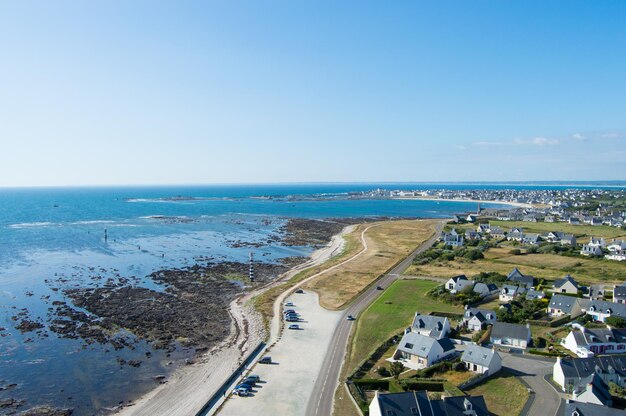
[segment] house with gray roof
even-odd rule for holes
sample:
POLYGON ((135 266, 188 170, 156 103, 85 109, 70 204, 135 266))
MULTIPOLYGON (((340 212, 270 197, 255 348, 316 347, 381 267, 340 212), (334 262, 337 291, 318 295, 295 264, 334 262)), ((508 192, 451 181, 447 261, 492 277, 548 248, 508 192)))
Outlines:
POLYGON ((561 388, 565 393, 571 393, 576 385, 580 384, 581 380, 595 373, 599 375, 607 384, 612 382, 622 387, 626 386, 626 355, 605 355, 600 357, 578 358, 567 357, 565 358, 557 357, 557 360, 553 367, 553 379, 561 388))
POLYGON ((588 244, 584 244, 581 249, 580 253, 581 255, 590 256, 600 256, 603 254, 602 249, 598 246, 593 246, 588 244))
POLYGON ((447 317, 443 317, 428 315, 423 315, 418 312, 414 315, 414 319, 409 330, 415 333, 437 339, 444 338, 450 331, 450 323, 447 317))
POLYGON ((616 303, 625 304, 626 302, 626 283, 622 283, 622 285, 616 286, 614 286, 613 291, 613 302, 616 303))
POLYGON ((490 339, 492 344, 523 349, 527 348, 531 340, 531 332, 529 324, 524 325, 500 322, 495 322, 492 327, 490 339))
POLYGON ((472 331, 480 331, 483 327, 487 325, 491 325, 496 322, 497 318, 496 312, 492 310, 486 309, 472 308, 466 307, 463 317, 462 323, 466 326, 472 331))
POLYGON ((506 237, 510 242, 511 240, 521 242, 523 239, 524 234, 523 232, 523 228, 513 228, 508 232, 506 237))
POLYGON ((373 399, 369 406, 369 416, 489 416, 490 413, 484 400, 483 396, 467 396, 445 397, 441 399, 431 399, 428 395, 426 391, 413 391, 398 393, 390 393, 382 394, 376 391, 373 399))
POLYGON ((461 357, 461 360, 465 365, 468 370, 480 374, 484 374, 493 375, 501 369, 502 361, 500 355, 493 349, 471 344, 468 344, 461 357))
POLYGON ((506 234, 501 227, 497 226, 491 226, 489 232, 488 232, 491 237, 491 238, 498 239, 502 239, 506 237, 506 234))
POLYGON ((516 298, 516 297, 521 295, 526 292, 525 288, 512 285, 505 285, 500 289, 499 298, 499 302, 510 302, 516 298))
POLYGON ((626 329, 606 328, 587 328, 578 325, 562 340, 561 344, 566 348, 582 358, 590 357, 601 354, 622 354, 626 353, 626 329))
POLYGON ((537 300, 545 298, 546 294, 542 291, 533 289, 529 289, 526 293, 525 299, 528 300, 537 300))
POLYGON ((590 300, 585 312, 587 315, 591 315, 595 321, 604 322, 607 317, 614 316, 626 319, 626 304, 622 303, 618 303, 601 300, 590 300))
POLYGON ((565 406, 563 416, 624 416, 624 411, 620 409, 610 407, 591 403, 584 403, 568 400, 565 406))
POLYGON ((433 338, 413 332, 406 332, 402 338, 391 360, 389 361, 399 361, 407 367, 416 370, 427 368, 435 363, 455 354, 454 344, 447 338, 437 339, 433 338))
POLYGON ((573 387, 572 398, 578 402, 596 404, 610 407, 612 405, 612 401, 608 385, 602 380, 603 379, 594 372, 592 375, 582 380, 578 385, 573 387))
POLYGON ((440 236, 440 241, 444 242, 447 245, 454 247, 459 247, 463 246, 463 237, 462 235, 457 233, 455 229, 454 228, 449 232, 442 232, 440 236))
POLYGON ((532 245, 538 245, 541 241, 539 234, 535 233, 528 233, 523 236, 522 241, 523 244, 532 245))
POLYGON ((474 281, 470 280, 464 275, 458 275, 449 279, 445 284, 445 288, 450 291, 450 293, 454 294, 462 291, 468 287, 474 285, 474 281))
POLYGON ((518 284, 522 286, 529 287, 534 286, 534 276, 522 274, 520 270, 516 266, 507 276, 507 281, 518 284))
POLYGON ((568 314, 572 319, 573 318, 580 316, 590 303, 590 299, 586 299, 558 294, 552 295, 552 297, 548 306, 547 311, 548 316, 553 317, 560 317, 568 314))
POLYGON ((495 284, 491 283, 484 283, 480 282, 475 284, 472 291, 479 294, 483 297, 489 296, 489 295, 498 293, 499 289, 498 288, 495 284))
POLYGON ((555 280, 552 290, 555 293, 560 293, 577 294, 579 289, 578 283, 568 274, 564 278, 555 280))
POLYGON ((521 348, 527 348, 531 338, 530 325, 511 324, 506 322, 495 322, 491 328, 491 343, 508 347, 521 348))

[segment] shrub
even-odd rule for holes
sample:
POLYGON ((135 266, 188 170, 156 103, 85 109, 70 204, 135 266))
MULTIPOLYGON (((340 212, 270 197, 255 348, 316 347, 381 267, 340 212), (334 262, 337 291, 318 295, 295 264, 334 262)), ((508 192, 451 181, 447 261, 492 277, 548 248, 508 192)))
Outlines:
POLYGON ((626 328, 626 319, 621 318, 619 317, 612 316, 606 318, 605 321, 606 324, 616 328, 626 328))
POLYGON ((386 377, 390 376, 390 373, 385 366, 382 366, 377 369, 377 373, 382 377, 386 377))
POLYGON ((511 249, 509 253, 513 255, 521 255, 521 250, 519 249, 511 249))

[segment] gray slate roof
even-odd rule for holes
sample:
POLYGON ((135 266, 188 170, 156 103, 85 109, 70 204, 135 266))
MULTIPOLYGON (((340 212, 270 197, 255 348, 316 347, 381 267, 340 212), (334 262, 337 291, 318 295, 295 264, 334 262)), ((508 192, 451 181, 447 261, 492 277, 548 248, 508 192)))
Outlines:
POLYGON ((607 356, 584 358, 562 358, 560 362, 560 366, 566 378, 584 378, 589 376, 594 373, 597 366, 603 373, 607 373, 614 371, 622 376, 626 376, 626 355, 607 355, 607 356))
POLYGON ((599 342, 604 343, 610 342, 619 343, 626 343, 626 329, 593 328, 594 329, 586 328, 584 331, 573 331, 575 342, 579 345, 591 344, 599 342))
POLYGON ((499 339, 506 338, 514 339, 527 340, 530 336, 530 329, 524 325, 508 323, 500 322, 495 322, 492 328, 491 337, 499 339))
POLYGON ((473 396, 447 397, 442 400, 433 400, 429 399, 426 391, 409 391, 411 392, 380 394, 378 396, 378 401, 382 415, 407 416, 463 416, 466 402, 470 403, 477 416, 488 416, 489 412, 485 403, 483 396, 471 397, 473 396))
POLYGON ((555 288, 559 288, 563 286, 566 282, 571 282, 577 290, 579 287, 577 282, 568 274, 564 278, 556 280, 553 285, 555 288))
POLYGON ((626 318, 626 304, 619 303, 600 300, 592 300, 586 309, 589 311, 593 309, 596 311, 601 311, 605 314, 609 309, 611 312, 611 316, 616 316, 626 318))
POLYGON ((622 285, 618 286, 615 286, 614 291, 614 298, 617 299, 626 299, 626 286, 622 285))
POLYGON ((499 355, 495 350, 475 345, 466 345, 466 348, 461 357, 461 361, 473 363, 481 366, 488 367, 492 361, 495 355, 499 355))
POLYGON ((530 275, 525 275, 520 272, 518 268, 514 268, 509 274, 506 279, 513 282, 517 282, 527 286, 533 286, 534 284, 534 277, 530 275))
POLYGON ((438 343, 442 348, 444 352, 454 349, 454 345, 447 337, 439 340, 423 335, 411 332, 407 332, 402 338, 398 350, 423 358, 427 357, 434 344, 438 343))
POLYGON ((578 303, 581 308, 586 308, 591 300, 568 296, 560 294, 553 295, 549 304, 549 308, 562 310, 566 314, 571 314, 575 304, 578 303))
POLYGON ((572 416, 577 414, 573 412, 577 412, 579 416, 624 416, 624 411, 619 409, 609 407, 590 403, 584 403, 569 401, 568 402, 565 407, 563 415, 566 416, 572 416))
POLYGON ((444 328, 445 323, 448 318, 429 315, 422 315, 417 313, 412 323, 411 328, 417 331, 429 331, 429 336, 436 338, 440 336, 444 328))

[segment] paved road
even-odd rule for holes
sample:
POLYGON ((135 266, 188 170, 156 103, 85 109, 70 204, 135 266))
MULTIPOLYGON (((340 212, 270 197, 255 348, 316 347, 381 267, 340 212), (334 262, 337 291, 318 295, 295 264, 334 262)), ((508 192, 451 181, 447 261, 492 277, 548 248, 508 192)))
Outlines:
POLYGON ((343 312, 343 316, 335 330, 333 337, 320 372, 315 384, 312 394, 307 404, 306 416, 331 416, 333 409, 334 395, 339 383, 339 377, 345 354, 347 342, 354 322, 345 320, 348 315, 356 316, 371 304, 382 292, 376 286, 386 287, 399 277, 411 264, 416 255, 429 248, 436 242, 443 224, 439 224, 433 237, 428 240, 415 250, 404 260, 395 267, 387 274, 381 277, 378 281, 362 294, 343 312))
POLYGON ((527 416, 551 416, 556 415, 558 409, 562 398, 566 398, 564 394, 556 391, 554 387, 545 380, 544 376, 548 374, 552 375, 554 361, 548 361, 530 358, 523 358, 516 354, 500 353, 503 359, 503 366, 514 370, 520 378, 526 382, 535 393, 535 397, 527 416))

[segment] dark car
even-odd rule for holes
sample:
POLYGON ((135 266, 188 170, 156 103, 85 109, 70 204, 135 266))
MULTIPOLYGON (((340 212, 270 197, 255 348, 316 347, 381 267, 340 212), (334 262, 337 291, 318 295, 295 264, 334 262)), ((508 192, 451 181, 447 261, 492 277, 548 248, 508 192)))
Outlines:
POLYGON ((262 358, 259 361, 260 364, 271 364, 272 362, 272 360, 270 356, 266 356, 262 358))
POLYGON ((351 315, 348 315, 346 319, 350 321, 356 320, 355 319, 355 317, 351 315))
POLYGON ((300 328, 298 324, 291 324, 293 325, 289 325, 288 329, 293 330, 299 330, 300 328))
POLYGON ((291 309, 286 309, 288 310, 284 310, 283 313, 286 314, 291 313, 295 313, 295 310, 291 309))
POLYGON ((298 289, 294 292, 298 294, 302 294, 305 292, 301 289, 298 289))
POLYGON ((261 379, 260 376, 256 375, 248 375, 244 381, 244 382, 248 380, 253 381, 255 383, 256 383, 262 380, 261 379))
POLYGON ((381 286, 377 286, 376 289, 379 290, 383 290, 385 289, 381 286))
POLYGON ((253 386, 249 384, 240 384, 235 387, 235 390, 246 390, 250 391, 251 390, 253 386))
POLYGON ((288 322, 295 322, 299 321, 299 318, 295 317, 287 317, 285 320, 288 322))

